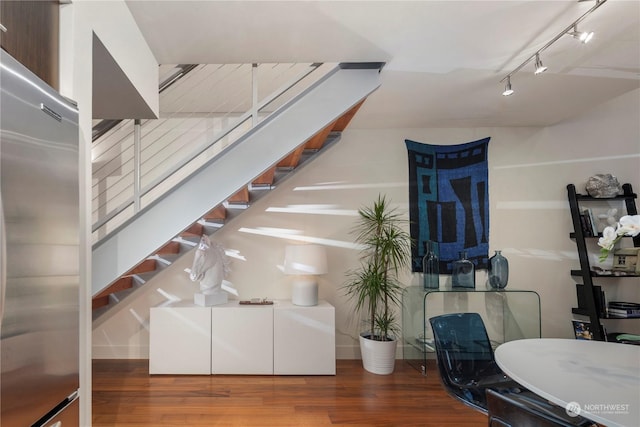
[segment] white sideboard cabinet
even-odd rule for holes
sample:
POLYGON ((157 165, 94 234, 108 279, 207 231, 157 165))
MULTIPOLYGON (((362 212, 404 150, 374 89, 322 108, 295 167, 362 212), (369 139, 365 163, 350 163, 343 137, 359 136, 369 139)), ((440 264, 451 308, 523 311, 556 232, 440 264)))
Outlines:
POLYGON ((273 306, 263 305, 248 306, 240 305, 236 301, 212 307, 212 334, 211 367, 211 374, 245 374, 268 375, 273 374, 273 338, 274 334, 273 321, 274 313, 273 306))
POLYGON ((322 300, 316 306, 306 307, 293 305, 290 301, 280 301, 274 308, 274 373, 281 375, 335 375, 335 308, 330 304, 322 300))
POLYGON ((201 307, 190 304, 183 304, 177 303, 170 306, 150 309, 150 343, 149 374, 211 374, 211 346, 212 338, 211 319, 212 313, 210 307, 201 307))
POLYGON ((151 308, 149 370, 150 374, 215 374, 290 375, 335 375, 335 308, 325 301, 320 301, 318 305, 309 307, 295 306, 289 301, 275 301, 273 305, 240 305, 236 300, 228 303, 211 307, 203 307, 181 302, 167 306, 151 308))

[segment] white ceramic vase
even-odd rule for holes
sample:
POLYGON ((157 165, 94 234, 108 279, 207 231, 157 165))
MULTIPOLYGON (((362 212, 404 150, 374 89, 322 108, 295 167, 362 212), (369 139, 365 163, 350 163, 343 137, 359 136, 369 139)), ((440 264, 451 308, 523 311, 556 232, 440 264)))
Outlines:
POLYGON ((364 369, 372 373, 382 375, 387 375, 392 373, 394 369, 397 344, 397 340, 389 341, 378 341, 364 338, 362 333, 359 338, 362 359, 364 369))

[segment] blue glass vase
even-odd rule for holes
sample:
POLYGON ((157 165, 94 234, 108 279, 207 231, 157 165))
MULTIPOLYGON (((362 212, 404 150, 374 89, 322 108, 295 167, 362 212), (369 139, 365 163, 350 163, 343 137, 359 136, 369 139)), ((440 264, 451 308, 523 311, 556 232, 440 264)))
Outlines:
POLYGON ((488 271, 489 279, 489 284, 492 288, 497 289, 502 289, 506 287, 508 281, 509 269, 508 260, 502 255, 500 250, 496 250, 494 255, 489 259, 488 271))
POLYGON ((475 265, 467 257, 466 251, 459 252, 460 257, 461 258, 453 262, 452 275, 452 287, 457 288, 468 288, 475 289, 475 265))
POLYGON ((437 252, 437 243, 432 241, 427 241, 427 251, 422 261, 423 271, 423 289, 439 289, 439 258, 437 252))

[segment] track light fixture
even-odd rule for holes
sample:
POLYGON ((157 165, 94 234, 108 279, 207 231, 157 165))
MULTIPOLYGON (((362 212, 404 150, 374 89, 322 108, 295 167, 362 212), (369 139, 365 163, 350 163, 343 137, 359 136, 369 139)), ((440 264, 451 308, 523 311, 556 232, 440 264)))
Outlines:
POLYGON ((510 76, 508 76, 507 79, 506 86, 505 84, 505 89, 502 94, 504 96, 508 96, 514 93, 514 92, 511 85, 510 76))
MULTIPOLYGON (((604 4, 607 0, 595 0, 595 5, 588 10, 581 16, 553 38, 516 68, 499 81, 503 83, 506 79, 505 89, 502 94, 505 96, 511 95, 514 91, 512 90, 510 77, 519 71, 526 65, 533 60, 535 60, 535 75, 539 74, 547 70, 540 59, 540 54, 554 43, 565 35, 569 35, 580 40, 584 44, 588 43, 593 38, 594 32, 579 32, 577 28, 578 24, 599 7, 604 4)), ((578 0, 579 2, 585 0, 578 0)))
POLYGON ((539 53, 536 53, 535 60, 535 70, 534 74, 537 74, 535 75, 545 72, 547 69, 547 67, 543 65, 543 64, 540 58, 539 53))
POLYGON ((581 43, 585 44, 587 43, 593 38, 594 32, 579 32, 576 25, 573 26, 573 31, 565 33, 579 40, 580 40, 581 43))

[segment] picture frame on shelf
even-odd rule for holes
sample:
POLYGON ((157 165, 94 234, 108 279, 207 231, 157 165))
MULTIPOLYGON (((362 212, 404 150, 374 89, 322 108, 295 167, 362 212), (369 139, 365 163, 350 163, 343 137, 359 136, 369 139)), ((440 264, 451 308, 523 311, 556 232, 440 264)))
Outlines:
MULTIPOLYGON (((593 330, 590 322, 581 320, 573 319, 572 321, 575 337, 576 339, 581 340, 593 340, 594 338, 593 330)), ((606 336, 606 331, 603 325, 601 323, 600 326, 602 332, 602 336, 606 336)))

